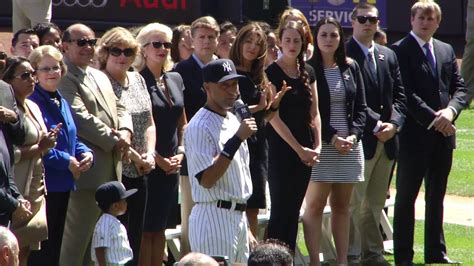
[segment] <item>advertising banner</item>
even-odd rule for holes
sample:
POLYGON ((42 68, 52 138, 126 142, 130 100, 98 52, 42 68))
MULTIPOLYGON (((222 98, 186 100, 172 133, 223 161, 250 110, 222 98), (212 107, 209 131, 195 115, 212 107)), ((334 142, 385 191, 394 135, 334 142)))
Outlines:
MULTIPOLYGON (((355 5, 359 3, 361 0, 291 0, 291 6, 300 10, 304 13, 308 20, 313 27, 319 19, 329 16, 333 17, 339 21, 343 27, 351 27, 351 12, 355 5)), ((386 18, 387 16, 387 0, 368 0, 365 2, 375 5, 379 11, 380 23, 380 28, 386 28, 387 22, 386 18)))
POLYGON ((110 22, 114 21, 132 23, 142 23, 154 21, 160 22, 161 21, 171 24, 176 24, 186 22, 190 22, 201 15, 201 0, 52 0, 54 19, 64 20, 68 19, 81 21, 82 20, 107 21, 110 22))

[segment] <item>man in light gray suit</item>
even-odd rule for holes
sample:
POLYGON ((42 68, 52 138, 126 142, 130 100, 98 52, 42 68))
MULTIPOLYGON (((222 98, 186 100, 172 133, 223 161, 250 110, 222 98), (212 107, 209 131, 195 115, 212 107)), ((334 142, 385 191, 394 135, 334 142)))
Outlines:
POLYGON ((88 27, 82 24, 75 24, 67 28, 63 37, 63 48, 68 71, 67 75, 63 78, 59 86, 62 96, 71 104, 79 138, 94 151, 95 163, 88 172, 83 173, 77 181, 77 190, 72 192, 70 196, 61 250, 60 265, 77 266, 92 265, 89 247, 95 224, 101 212, 95 202, 94 194, 98 186, 108 181, 121 179, 121 159, 123 154, 127 153, 133 131, 131 116, 126 112, 125 107, 119 104, 108 78, 104 73, 89 66, 94 56, 94 48, 96 41, 94 32, 88 27))

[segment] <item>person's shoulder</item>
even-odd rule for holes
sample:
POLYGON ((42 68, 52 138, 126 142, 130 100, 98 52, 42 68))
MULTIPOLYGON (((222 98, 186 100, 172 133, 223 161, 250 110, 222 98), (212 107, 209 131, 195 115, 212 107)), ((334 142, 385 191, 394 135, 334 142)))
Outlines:
POLYGON ((283 76, 280 76, 284 74, 277 62, 275 61, 267 67, 265 71, 269 79, 275 79, 281 77, 283 76))
POLYGON ((110 80, 108 76, 102 71, 92 67, 88 67, 87 70, 87 71, 91 73, 94 78, 99 78, 101 80, 106 80, 110 82, 110 80))
POLYGON ((11 85, 6 82, 2 80, 0 80, 0 88, 2 89, 11 87, 11 85))
POLYGON ((178 82, 182 82, 183 79, 182 78, 181 74, 177 72, 167 72, 166 74, 167 78, 169 78, 173 80, 178 82))
POLYGON ((398 50, 411 46, 410 44, 409 46, 409 42, 413 41, 417 42, 416 41, 413 36, 410 35, 412 34, 407 34, 406 36, 392 44, 390 47, 393 50, 398 50))
POLYGON ((197 64, 197 63, 193 57, 194 56, 190 56, 189 58, 180 62, 175 66, 174 71, 179 72, 186 70, 187 70, 197 67, 195 66, 199 67, 197 64))
POLYGON ((450 50, 454 51, 452 45, 448 43, 442 41, 438 39, 433 38, 433 44, 435 47, 436 45, 438 49, 442 48, 440 49, 450 50))
POLYGON ((203 130, 209 127, 212 122, 212 118, 215 114, 207 109, 203 107, 197 111, 186 126, 187 130, 191 130, 198 131, 203 130))

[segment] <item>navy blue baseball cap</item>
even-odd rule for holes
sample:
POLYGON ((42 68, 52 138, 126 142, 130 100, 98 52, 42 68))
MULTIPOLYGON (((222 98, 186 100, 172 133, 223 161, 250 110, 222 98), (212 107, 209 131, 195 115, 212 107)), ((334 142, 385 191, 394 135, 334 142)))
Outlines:
POLYGON ((202 69, 203 73, 203 78, 204 82, 220 83, 232 79, 241 78, 245 76, 237 74, 235 66, 232 60, 226 59, 218 59, 210 62, 202 69))
POLYGON ((96 191, 95 196, 96 201, 98 205, 103 211, 107 211, 111 204, 115 203, 132 195, 137 192, 137 189, 126 190, 124 186, 121 182, 115 181, 110 181, 99 186, 96 191))

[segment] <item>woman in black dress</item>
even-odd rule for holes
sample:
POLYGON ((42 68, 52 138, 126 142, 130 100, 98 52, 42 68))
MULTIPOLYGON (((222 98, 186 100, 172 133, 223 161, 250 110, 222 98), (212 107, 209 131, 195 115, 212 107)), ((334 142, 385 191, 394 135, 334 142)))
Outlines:
POLYGON ((239 79, 239 88, 242 101, 248 105, 251 112, 256 121, 258 127, 258 131, 253 138, 247 140, 250 154, 250 169, 252 180, 253 190, 252 195, 247 202, 247 207, 246 212, 252 234, 256 237, 258 226, 257 216, 260 209, 266 208, 266 201, 265 192, 268 167, 268 144, 266 138, 265 130, 266 122, 272 118, 278 105, 286 90, 276 94, 274 92, 275 88, 269 83, 264 70, 267 48, 265 33, 258 23, 250 23, 243 27, 238 33, 233 46, 230 52, 230 58, 236 66, 238 74, 246 77, 239 79))
POLYGON ((172 32, 170 28, 162 24, 152 23, 141 29, 137 36, 137 40, 142 47, 142 55, 136 63, 136 67, 144 78, 151 98, 153 119, 156 125, 156 136, 155 159, 157 167, 148 175, 148 196, 145 217, 144 230, 142 238, 142 246, 139 259, 140 265, 161 265, 163 257, 165 244, 165 229, 175 227, 178 214, 178 190, 179 172, 184 155, 182 143, 183 130, 186 123, 186 117, 184 111, 183 91, 184 87, 181 76, 177 73, 167 72, 173 65, 170 55, 172 32))
POLYGON ((318 107, 318 99, 313 68, 304 63, 304 55, 307 45, 302 24, 291 21, 279 27, 278 35, 282 53, 281 57, 266 69, 267 76, 278 90, 286 90, 291 87, 282 99, 274 118, 270 121, 271 127, 268 132, 269 150, 269 174, 268 178, 271 198, 271 214, 268 229, 268 238, 276 238, 288 244, 291 249, 295 249, 299 215, 300 209, 311 174, 311 167, 316 163, 320 151, 321 135, 321 125, 318 107))

